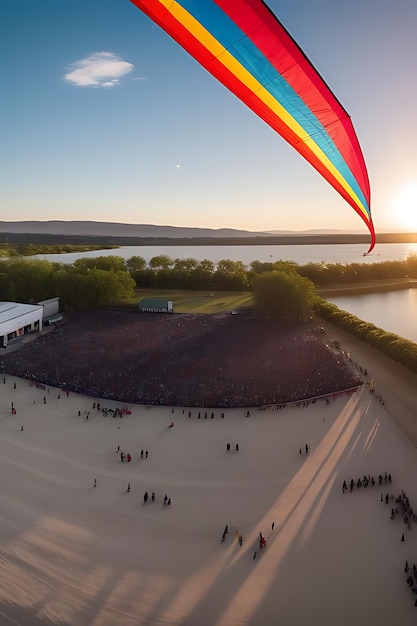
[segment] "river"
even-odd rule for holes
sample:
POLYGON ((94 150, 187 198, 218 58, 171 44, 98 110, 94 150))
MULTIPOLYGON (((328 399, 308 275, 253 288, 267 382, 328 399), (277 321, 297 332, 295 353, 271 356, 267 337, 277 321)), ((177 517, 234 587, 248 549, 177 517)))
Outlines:
POLYGON ((339 308, 348 312, 387 331, 392 332, 412 341, 417 343, 417 288, 411 288, 396 291, 363 295, 330 297, 325 298, 330 302, 334 303, 339 308))
POLYGON ((148 263, 151 258, 161 254, 166 255, 173 259, 195 258, 199 261, 207 259, 216 264, 221 260, 228 259, 235 261, 241 261, 248 267, 252 261, 271 262, 280 260, 293 261, 301 265, 309 263, 340 263, 344 264, 357 263, 375 263, 386 261, 405 260, 408 255, 417 253, 417 243, 394 243, 390 244, 378 244, 370 255, 363 256, 366 246, 359 244, 306 245, 254 245, 224 246, 219 245, 205 246, 125 246, 116 249, 64 254, 47 254, 39 255, 35 258, 71 264, 78 258, 117 255, 126 259, 136 256, 142 256, 148 263))

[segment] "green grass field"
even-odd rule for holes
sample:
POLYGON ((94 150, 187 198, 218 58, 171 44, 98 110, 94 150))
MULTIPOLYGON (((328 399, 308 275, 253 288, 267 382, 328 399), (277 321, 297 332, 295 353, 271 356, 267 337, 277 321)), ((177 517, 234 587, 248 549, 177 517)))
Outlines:
POLYGON ((253 305, 253 295, 248 292, 197 291, 177 290, 136 289, 134 298, 128 301, 129 305, 136 305, 144 298, 160 298, 172 300, 174 312, 179 313, 199 313, 210 314, 235 310, 240 307, 253 305))

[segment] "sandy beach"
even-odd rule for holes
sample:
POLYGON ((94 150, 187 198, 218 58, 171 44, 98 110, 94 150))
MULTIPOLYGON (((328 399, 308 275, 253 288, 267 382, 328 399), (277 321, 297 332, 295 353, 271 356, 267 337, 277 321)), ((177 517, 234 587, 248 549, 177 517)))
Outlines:
MULTIPOLYGON (((394 502, 381 502, 381 495, 393 494, 395 498, 404 490, 412 506, 417 507, 417 453, 414 443, 404 434, 404 423, 413 432, 412 412, 406 417, 416 386, 396 388, 396 367, 390 362, 389 387, 381 377, 384 406, 365 385, 354 395, 281 410, 251 410, 248 418, 245 409, 215 410, 198 418, 198 409, 160 407, 130 406, 131 414, 115 418, 92 409, 95 399, 32 386, 27 381, 9 376, 0 380, 1 407, 0 446, 1 505, 0 538, 0 624, 83 626, 177 625, 232 626, 281 624, 299 626, 305 623, 346 626, 352 623, 407 626, 415 623, 417 609, 403 567, 417 560, 417 523, 408 528, 399 514, 389 519, 394 502), (377 483, 342 493, 342 482, 372 476, 377 483), (395 410, 399 390, 403 397, 394 422, 387 409, 395 410), (378 476, 389 472, 393 482, 378 484, 378 476), (131 453, 131 463, 121 462, 119 452, 131 453), (258 541, 261 532, 268 544, 260 551, 258 541), (164 494, 171 498, 171 506, 164 505, 164 494), (226 523, 229 531, 221 542, 226 523), (144 505, 144 492, 150 497, 144 505)), ((382 364, 364 345, 352 341, 346 348, 372 374, 382 364)), ((120 407, 116 402, 102 401, 100 409, 120 407)), ((328 327, 336 338, 347 339, 328 327)), ((376 388, 382 374, 375 372, 376 388)))

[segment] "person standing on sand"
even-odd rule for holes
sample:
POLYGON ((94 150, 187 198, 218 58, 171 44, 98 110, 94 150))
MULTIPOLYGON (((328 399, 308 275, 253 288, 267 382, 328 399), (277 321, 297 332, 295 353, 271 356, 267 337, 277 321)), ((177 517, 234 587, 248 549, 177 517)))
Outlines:
POLYGON ((95 479, 94 477, 93 485, 94 489, 96 487, 97 483, 96 477, 95 479))

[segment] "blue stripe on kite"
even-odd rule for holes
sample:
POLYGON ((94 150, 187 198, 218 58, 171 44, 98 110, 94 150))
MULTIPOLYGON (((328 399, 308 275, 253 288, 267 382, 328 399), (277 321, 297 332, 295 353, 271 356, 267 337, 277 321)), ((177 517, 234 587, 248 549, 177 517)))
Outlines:
POLYGON ((176 0, 179 4, 197 20, 233 57, 283 106, 305 131, 307 137, 312 137, 317 144, 355 192, 370 215, 369 207, 365 197, 354 176, 325 128, 304 102, 286 81, 239 27, 213 2, 201 2, 201 0, 176 0))

